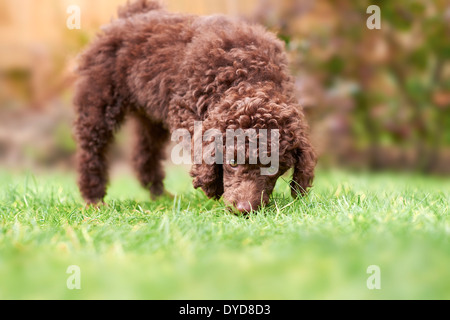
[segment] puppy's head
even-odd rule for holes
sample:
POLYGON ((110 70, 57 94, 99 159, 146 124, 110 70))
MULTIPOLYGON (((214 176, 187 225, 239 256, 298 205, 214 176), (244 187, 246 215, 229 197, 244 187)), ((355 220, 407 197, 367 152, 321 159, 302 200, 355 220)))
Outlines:
POLYGON ((307 125, 301 111, 294 106, 282 104, 271 103, 258 98, 252 99, 247 98, 239 103, 228 106, 216 115, 211 115, 203 122, 201 134, 194 136, 194 145, 202 144, 201 162, 193 165, 191 172, 195 189, 200 187, 208 197, 217 198, 223 197, 224 202, 232 208, 241 212, 248 212, 257 210, 262 206, 267 204, 278 178, 290 168, 294 169, 291 185, 291 192, 294 197, 305 194, 313 181, 316 158, 307 134, 307 125))

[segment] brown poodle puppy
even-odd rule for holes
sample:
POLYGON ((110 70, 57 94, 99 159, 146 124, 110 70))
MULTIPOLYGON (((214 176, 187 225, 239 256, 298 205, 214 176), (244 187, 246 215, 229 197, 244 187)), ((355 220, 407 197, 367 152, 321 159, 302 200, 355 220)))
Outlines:
MULTIPOLYGON (((76 109, 75 133, 78 144, 79 187, 86 203, 96 203, 103 200, 106 190, 108 168, 106 154, 115 133, 127 114, 136 119, 137 127, 137 143, 134 149, 133 163, 141 183, 154 195, 160 195, 163 191, 164 172, 161 163, 164 158, 164 148, 174 131, 185 128, 194 137, 194 122, 202 121, 202 130, 217 129, 225 136, 227 129, 279 130, 279 137, 276 145, 279 157, 278 170, 269 174, 261 174, 262 161, 249 162, 249 152, 245 152, 245 163, 238 164, 233 160, 210 164, 204 162, 193 164, 191 171, 194 187, 202 189, 208 197, 223 198, 226 203, 242 212, 252 211, 267 203, 278 177, 290 168, 294 168, 291 185, 293 197, 304 194, 313 181, 316 157, 308 138, 308 126, 293 93, 293 82, 288 72, 287 61, 282 42, 261 27, 218 15, 203 17, 165 12, 157 2, 140 0, 119 8, 119 18, 103 28, 103 32, 90 46, 82 56, 79 65, 79 78, 74 102, 76 109)), ((220 152, 228 153, 225 144, 220 152)))

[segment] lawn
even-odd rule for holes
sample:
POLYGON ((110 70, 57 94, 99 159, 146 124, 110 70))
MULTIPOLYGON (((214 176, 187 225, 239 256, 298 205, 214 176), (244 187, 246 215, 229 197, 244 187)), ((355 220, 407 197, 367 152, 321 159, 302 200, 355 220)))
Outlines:
POLYGON ((345 171, 318 171, 315 186, 308 197, 295 201, 290 198, 286 181, 279 180, 271 205, 260 212, 246 217, 229 214, 221 203, 209 200, 200 191, 192 189, 188 174, 179 168, 169 170, 165 186, 176 198, 163 197, 153 202, 131 175, 113 176, 105 205, 98 208, 85 208, 75 184, 75 176, 69 173, 41 173, 37 174, 0 171, 0 299, 348 299, 450 299, 450 179, 398 173, 353 173, 345 171), (69 266, 78 266, 80 289, 69 289, 67 284, 72 274, 66 272, 69 266), (372 275, 368 266, 376 266, 379 271, 377 280, 380 288, 368 289, 367 281, 372 275))

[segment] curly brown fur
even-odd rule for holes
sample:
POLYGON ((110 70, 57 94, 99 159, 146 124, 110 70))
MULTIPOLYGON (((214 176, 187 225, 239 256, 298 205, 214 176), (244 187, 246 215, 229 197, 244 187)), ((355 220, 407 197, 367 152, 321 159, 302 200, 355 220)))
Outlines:
POLYGON ((201 187, 208 197, 221 198, 241 211, 253 210, 268 202, 277 178, 290 168, 294 168, 292 185, 292 195, 304 194, 312 183, 316 158, 308 137, 308 127, 302 112, 294 97, 292 79, 289 75, 282 42, 261 27, 234 20, 221 15, 202 17, 192 15, 167 13, 156 2, 140 0, 119 9, 119 18, 103 28, 103 34, 98 37, 81 57, 75 102, 77 117, 75 124, 78 152, 79 187, 84 198, 89 204, 101 201, 105 195, 107 180, 107 164, 106 153, 115 133, 128 113, 137 120, 137 140, 133 161, 141 184, 157 195, 162 193, 164 173, 160 164, 164 157, 163 148, 173 130, 184 128, 194 135, 194 121, 203 121, 203 130, 218 129, 225 135, 226 129, 278 129, 280 133, 279 149, 281 169, 273 176, 260 175, 260 164, 253 165, 245 164, 233 168, 228 164, 193 164, 191 171, 194 187, 201 187))

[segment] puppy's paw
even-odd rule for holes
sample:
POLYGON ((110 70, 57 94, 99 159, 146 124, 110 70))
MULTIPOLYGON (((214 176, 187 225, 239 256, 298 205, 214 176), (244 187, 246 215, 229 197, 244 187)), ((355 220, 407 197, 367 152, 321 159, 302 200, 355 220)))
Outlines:
POLYGON ((166 198, 174 199, 174 195, 169 192, 165 189, 163 189, 163 190, 157 193, 151 192, 150 190, 150 195, 152 200, 155 200, 161 197, 168 197, 166 198))
POLYGON ((102 199, 85 199, 85 204, 86 202, 85 208, 94 208, 98 209, 102 207, 108 207, 108 204, 102 199))

